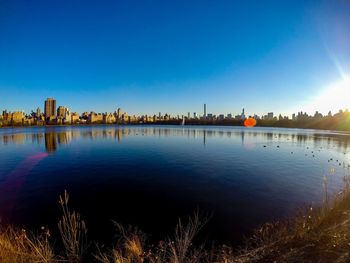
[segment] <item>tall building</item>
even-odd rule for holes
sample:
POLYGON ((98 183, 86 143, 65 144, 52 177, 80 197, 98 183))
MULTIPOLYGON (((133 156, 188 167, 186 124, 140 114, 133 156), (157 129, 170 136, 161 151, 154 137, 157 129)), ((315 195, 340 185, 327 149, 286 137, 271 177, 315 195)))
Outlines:
POLYGON ((124 114, 123 110, 120 108, 118 108, 116 112, 116 117, 119 121, 121 119, 123 114, 124 114))
POLYGON ((59 106, 57 110, 57 115, 58 117, 62 117, 62 119, 65 115, 66 109, 64 106, 59 106))
POLYGON ((41 111, 39 107, 38 107, 36 111, 36 117, 39 117, 41 115, 41 111))
POLYGON ((8 120, 9 118, 9 112, 8 114, 7 110, 4 110, 2 114, 3 120, 8 120))
POLYGON ((247 117, 245 115, 245 110, 243 107, 241 115, 241 119, 243 120, 247 117))
POLYGON ((56 100, 52 98, 48 98, 45 102, 44 108, 45 110, 45 117, 48 118, 54 116, 56 116, 56 100))
POLYGON ((274 113, 273 112, 269 112, 267 115, 267 119, 272 120, 274 117, 274 113))
POLYGON ((25 117, 25 116, 24 112, 13 112, 11 115, 11 122, 14 123, 22 123, 25 117))
POLYGON ((208 117, 207 116, 206 111, 206 104, 204 104, 204 118, 208 117))
POLYGON ((70 108, 65 107, 64 122, 67 123, 71 123, 72 114, 70 110, 68 109, 70 108))

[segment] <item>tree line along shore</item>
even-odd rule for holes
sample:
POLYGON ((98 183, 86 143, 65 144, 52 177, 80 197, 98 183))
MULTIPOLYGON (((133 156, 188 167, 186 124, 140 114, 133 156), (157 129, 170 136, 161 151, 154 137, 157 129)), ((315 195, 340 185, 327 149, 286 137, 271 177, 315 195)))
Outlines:
MULTIPOLYGON (((120 121, 113 123, 107 123, 102 121, 94 122, 88 122, 62 123, 47 123, 43 122, 37 123, 13 122, 0 122, 0 128, 13 127, 36 127, 34 126, 42 127, 49 126, 47 127, 56 126, 73 126, 96 125, 147 125, 151 124, 156 125, 205 125, 212 126, 210 125, 225 126, 244 126, 244 120, 230 119, 219 120, 201 119, 186 119, 184 123, 180 120, 174 119, 167 120, 145 121, 144 120, 138 121, 120 121)), ((350 115, 347 111, 341 114, 328 117, 317 118, 311 117, 294 120, 290 119, 276 119, 268 120, 256 119, 256 127, 269 127, 292 128, 315 129, 341 131, 350 131, 350 115)))

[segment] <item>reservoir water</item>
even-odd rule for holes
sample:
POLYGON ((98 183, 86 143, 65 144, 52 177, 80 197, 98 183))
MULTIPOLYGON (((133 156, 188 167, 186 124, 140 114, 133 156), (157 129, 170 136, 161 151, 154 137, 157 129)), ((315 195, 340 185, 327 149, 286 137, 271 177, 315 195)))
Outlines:
POLYGON ((204 240, 215 240, 219 243, 237 244, 257 226, 267 221, 287 217, 304 205, 320 205, 327 195, 335 194, 344 184, 344 179, 349 175, 350 155, 350 135, 337 132, 295 129, 191 126, 102 126, 14 128, 0 129, 0 212, 1 222, 10 222, 25 228, 36 229, 43 225, 55 230, 60 214, 57 198, 66 189, 70 195, 71 206, 81 214, 87 224, 90 237, 99 240, 109 240, 114 234, 113 221, 137 226, 156 240, 172 233, 179 217, 186 217, 198 209, 203 213, 210 214, 211 218, 201 235, 204 240))

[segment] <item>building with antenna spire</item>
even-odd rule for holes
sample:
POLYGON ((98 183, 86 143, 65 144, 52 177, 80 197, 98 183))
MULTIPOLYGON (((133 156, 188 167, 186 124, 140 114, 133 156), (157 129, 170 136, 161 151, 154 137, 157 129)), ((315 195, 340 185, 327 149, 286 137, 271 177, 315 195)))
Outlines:
POLYGON ((241 115, 241 119, 245 119, 246 118, 245 115, 245 110, 243 107, 241 115))

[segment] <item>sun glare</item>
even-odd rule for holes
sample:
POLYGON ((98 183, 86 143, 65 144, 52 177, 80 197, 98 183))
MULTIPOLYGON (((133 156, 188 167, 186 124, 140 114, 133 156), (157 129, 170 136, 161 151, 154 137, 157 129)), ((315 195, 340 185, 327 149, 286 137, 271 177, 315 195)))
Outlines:
POLYGON ((345 77, 340 81, 331 85, 327 88, 312 102, 310 106, 316 111, 317 110, 320 112, 327 113, 330 109, 334 113, 341 109, 350 108, 350 77, 345 77))

